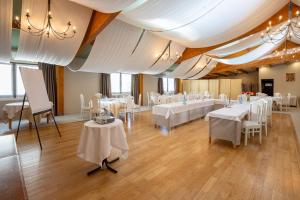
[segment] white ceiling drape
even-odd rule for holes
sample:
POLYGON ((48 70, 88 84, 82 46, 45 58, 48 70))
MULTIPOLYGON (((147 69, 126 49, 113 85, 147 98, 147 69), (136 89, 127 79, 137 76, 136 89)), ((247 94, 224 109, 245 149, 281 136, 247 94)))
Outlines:
POLYGON ((171 78, 177 78, 184 77, 185 74, 188 73, 189 69, 190 71, 192 67, 196 64, 199 59, 201 59, 202 55, 198 55, 200 56, 196 56, 189 59, 185 60, 178 65, 173 72, 169 73, 167 76, 171 78))
POLYGON ((231 65, 235 65, 247 63, 261 58, 262 57, 270 53, 274 50, 278 48, 284 41, 285 40, 281 40, 281 41, 275 44, 271 43, 265 43, 251 51, 250 52, 238 57, 231 58, 225 59, 214 59, 217 61, 226 64, 231 65))
MULTIPOLYGON (((76 26, 76 34, 72 39, 59 40, 50 35, 49 39, 46 35, 40 36, 33 36, 27 32, 21 31, 18 50, 16 55, 15 60, 29 61, 34 62, 40 62, 65 66, 70 63, 75 56, 84 37, 91 16, 92 10, 66 0, 51 0, 51 10, 53 18, 51 22, 55 30, 62 32, 65 28, 68 21, 72 21, 72 26, 76 26)), ((32 24, 39 28, 43 27, 46 21, 45 19, 47 12, 47 0, 22 0, 22 14, 21 21, 26 22, 26 9, 30 10, 31 17, 30 17, 32 24)), ((26 29, 27 24, 22 22, 22 29, 26 29)))
MULTIPOLYGON (((142 29, 128 24, 119 20, 113 20, 97 37, 88 58, 84 64, 79 70, 80 71, 103 73, 123 72, 134 73, 140 73, 157 74, 162 72, 169 68, 176 60, 171 63, 160 60, 154 65, 155 62, 166 47, 169 41, 146 31, 141 38, 142 29), (141 39, 138 45, 139 38, 141 39)), ((171 55, 174 56, 175 52, 182 53, 185 48, 173 42, 171 44, 171 55)))
POLYGON ((155 31, 163 31, 155 33, 159 35, 188 47, 207 47, 225 42, 235 38, 249 31, 266 20, 288 3, 288 0, 254 0, 248 1, 245 5, 245 1, 229 0, 217 0, 213 1, 209 0, 152 0, 144 3, 136 8, 129 11, 124 11, 117 17, 124 21, 137 26, 155 31))
POLYGON ((167 75, 167 76, 172 78, 189 79, 198 79, 203 77, 209 73, 217 64, 217 61, 216 61, 210 57, 205 55, 200 55, 195 57, 194 57, 184 61, 180 64, 177 67, 174 71, 168 74, 167 75))
POLYGON ((260 33, 256 33, 256 34, 251 35, 242 39, 235 41, 226 45, 220 47, 216 49, 207 52, 208 55, 211 55, 219 57, 223 57, 239 52, 249 48, 257 46, 263 44, 263 40, 261 39, 261 35, 260 33))
POLYGON ((0 63, 9 63, 11 58, 11 45, 12 25, 13 5, 13 0, 0 0, 0 47, 1 45, 0 52, 0 63))
POLYGON ((85 6, 91 8, 100 12, 107 13, 111 13, 118 12, 128 7, 136 1, 137 0, 69 0, 85 6))

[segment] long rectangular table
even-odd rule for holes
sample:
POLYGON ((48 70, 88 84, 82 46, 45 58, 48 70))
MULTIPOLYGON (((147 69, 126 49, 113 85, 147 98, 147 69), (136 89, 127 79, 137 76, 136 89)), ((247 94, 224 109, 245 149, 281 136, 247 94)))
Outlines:
POLYGON ((162 126, 166 127, 170 130, 171 128, 184 123, 203 117, 208 113, 213 110, 218 109, 225 106, 223 101, 217 101, 213 99, 205 99, 203 100, 194 100, 186 102, 186 104, 183 104, 183 102, 178 102, 174 103, 157 105, 152 107, 152 113, 154 117, 154 122, 155 126, 162 126))
POLYGON ((220 139, 230 141, 232 142, 234 147, 237 145, 240 145, 241 132, 243 119, 247 116, 250 110, 250 104, 235 104, 230 107, 228 107, 216 110, 208 113, 206 117, 209 121, 209 141, 211 142, 212 139, 220 139))

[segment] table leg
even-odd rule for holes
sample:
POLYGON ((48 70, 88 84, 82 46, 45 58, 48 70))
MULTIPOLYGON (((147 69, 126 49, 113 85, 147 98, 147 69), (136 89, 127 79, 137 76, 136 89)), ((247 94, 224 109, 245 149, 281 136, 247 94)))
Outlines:
POLYGON ((87 175, 91 175, 99 170, 101 170, 103 168, 104 164, 108 170, 115 174, 115 173, 119 172, 118 171, 112 168, 109 164, 111 164, 119 160, 119 157, 117 157, 117 158, 111 161, 108 161, 107 158, 103 160, 102 164, 102 168, 101 166, 99 166, 96 168, 88 172, 87 175))
POLYGON ((8 127, 11 131, 12 127, 12 119, 9 119, 8 122, 8 127))
POLYGON ((47 124, 49 124, 50 118, 50 114, 47 114, 47 124))
POLYGON ((211 140, 211 136, 209 136, 209 144, 211 144, 212 138, 211 140))
POLYGON ((32 122, 29 121, 29 129, 32 129, 32 122))

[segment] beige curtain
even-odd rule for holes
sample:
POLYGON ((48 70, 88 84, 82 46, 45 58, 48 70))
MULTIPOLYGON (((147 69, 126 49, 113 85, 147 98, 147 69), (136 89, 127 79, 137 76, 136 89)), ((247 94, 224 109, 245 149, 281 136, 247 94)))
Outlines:
POLYGON ((219 82, 220 86, 220 90, 219 92, 220 94, 224 94, 228 96, 226 97, 230 97, 230 84, 231 80, 229 79, 220 79, 219 82))
POLYGON ((209 81, 208 79, 209 85, 209 90, 208 90, 211 95, 213 95, 213 98, 218 98, 219 94, 219 80, 217 79, 210 79, 209 81))
POLYGON ((183 80, 183 92, 190 93, 190 80, 183 80))
POLYGON ((100 73, 100 92, 103 96, 110 97, 111 97, 111 85, 110 74, 100 73))
POLYGON ((203 93, 204 92, 209 90, 208 86, 209 84, 208 85, 208 80, 199 80, 199 92, 203 93))
POLYGON ((242 92, 242 79, 231 79, 230 82, 231 80, 230 85, 230 91, 231 97, 229 98, 233 99, 237 99, 238 95, 240 95, 242 92))

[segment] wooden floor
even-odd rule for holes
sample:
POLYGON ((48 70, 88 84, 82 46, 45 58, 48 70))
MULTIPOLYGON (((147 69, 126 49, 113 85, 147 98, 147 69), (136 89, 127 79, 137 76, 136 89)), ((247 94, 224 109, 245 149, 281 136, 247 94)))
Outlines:
POLYGON ((79 122, 59 125, 63 136, 59 138, 54 127, 48 128, 41 128, 41 139, 45 150, 40 153, 35 131, 22 131, 18 143, 29 199, 123 199, 206 199, 300 199, 300 178, 299 157, 295 135, 290 117, 283 114, 274 114, 273 121, 273 127, 268 136, 264 136, 262 145, 258 145, 258 138, 250 141, 247 147, 243 145, 233 150, 231 142, 215 141, 210 146, 208 142, 208 123, 203 120, 197 120, 174 129, 171 136, 164 136, 165 130, 155 129, 152 123, 150 111, 137 114, 134 122, 128 124, 126 129, 128 142, 130 148, 129 159, 117 162, 113 165, 120 173, 114 174, 108 171, 101 171, 89 177, 85 173, 94 166, 78 158, 76 154, 80 133, 83 123, 79 122))

